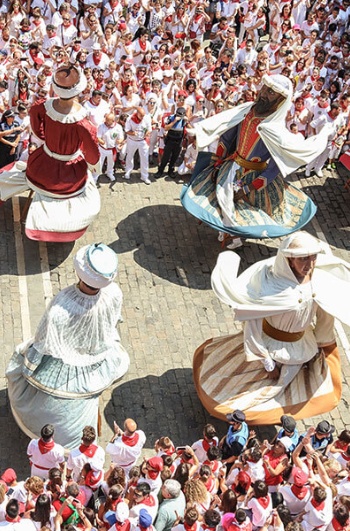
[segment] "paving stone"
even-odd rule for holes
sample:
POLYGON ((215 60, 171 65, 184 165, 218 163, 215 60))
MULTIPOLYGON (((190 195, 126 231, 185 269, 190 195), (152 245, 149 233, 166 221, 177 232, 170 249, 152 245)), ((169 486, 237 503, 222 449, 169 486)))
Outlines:
MULTIPOLYGON (((131 358, 130 370, 124 378, 102 394, 100 402, 103 420, 101 442, 104 446, 112 436, 113 419, 121 424, 128 415, 134 417, 148 436, 144 455, 150 455, 156 438, 168 434, 177 446, 193 441, 201 436, 203 427, 207 422, 213 422, 222 436, 226 430, 225 424, 209 416, 201 405, 194 387, 191 364, 194 350, 207 338, 234 333, 242 328, 234 320, 232 310, 219 302, 211 290, 210 275, 221 247, 217 240, 217 233, 205 224, 200 224, 182 208, 179 201, 180 185, 175 181, 158 180, 148 187, 141 183, 136 172, 128 184, 118 178, 112 187, 103 183, 100 188, 102 207, 100 215, 81 240, 73 244, 48 244, 29 241, 22 232, 21 239, 24 251, 29 310, 29 324, 33 334, 45 307, 48 296, 44 289, 42 270, 49 271, 52 294, 77 281, 71 259, 78 248, 93 241, 105 241, 120 255, 118 281, 124 294, 123 322, 119 324, 121 339, 131 358), (48 264, 43 263, 40 248, 47 252, 48 264)), ((24 340, 19 288, 12 204, 9 200, 0 210, 0 347, 3 355, 0 364, 0 469, 13 466, 21 480, 30 472, 25 450, 29 440, 17 427, 9 407, 4 372, 15 345, 24 340)), ((323 230, 336 255, 350 262, 349 207, 350 194, 342 188, 347 175, 341 170, 339 175, 325 171, 325 178, 306 177, 300 171, 290 180, 297 180, 319 206, 314 225, 310 222, 308 230, 315 235, 318 226, 323 230)), ((336 426, 337 431, 350 426, 350 393, 348 389, 350 381, 349 353, 342 352, 344 385, 343 396, 338 408, 324 417, 336 426)), ((279 241, 247 241, 240 251, 242 271, 249 265, 274 254, 279 241)), ((271 438, 276 431, 274 427, 256 427, 259 438, 271 438)), ((297 423, 301 433, 322 419, 314 418, 297 423)), ((346 335, 350 339, 350 330, 345 328, 346 335)), ((24 231, 17 223, 15 229, 24 231)))

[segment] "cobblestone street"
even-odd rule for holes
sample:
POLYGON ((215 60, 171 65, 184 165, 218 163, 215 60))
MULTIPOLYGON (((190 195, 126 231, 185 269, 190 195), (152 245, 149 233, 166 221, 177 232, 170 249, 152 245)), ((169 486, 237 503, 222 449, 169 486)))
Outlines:
MULTIPOLYGON (((27 195, 7 202, 0 209, 0 239, 1 325, 0 340, 2 349, 0 390, 1 470, 9 466, 14 467, 22 479, 30 472, 25 450, 29 440, 18 428, 11 414, 6 389, 5 369, 15 345, 32 337, 46 304, 59 290, 76 281, 72 258, 76 250, 85 244, 102 241, 112 247, 119 255, 119 272, 117 280, 124 294, 123 321, 119 327, 123 345, 129 352, 131 364, 128 374, 102 395, 100 407, 102 415, 102 446, 111 438, 113 419, 122 424, 124 417, 132 416, 147 435, 146 452, 150 450, 158 436, 169 435, 177 445, 195 441, 200 435, 204 424, 210 419, 197 397, 192 379, 192 355, 197 346, 210 337, 230 334, 235 330, 231 310, 220 303, 211 290, 210 275, 220 249, 216 232, 192 217, 182 208, 179 197, 182 184, 166 177, 146 186, 135 171, 130 181, 123 180, 118 172, 116 183, 110 184, 105 177, 99 178, 102 207, 100 215, 84 236, 74 244, 46 244, 28 240, 19 220, 27 195)), ((327 240, 336 255, 350 262, 350 191, 343 189, 346 178, 345 170, 340 168, 340 174, 327 172, 322 180, 316 177, 305 178, 303 171, 293 177, 318 205, 317 215, 307 228, 309 232, 327 240)), ((350 370, 349 330, 337 323, 337 331, 343 366, 343 398, 338 408, 324 417, 333 423, 338 431, 345 426, 350 428, 349 392, 350 370)), ((249 241, 238 252, 242 258, 241 269, 275 253, 279 240, 249 241)), ((224 423, 211 419, 223 435, 226 430, 224 423)), ((315 424, 316 420, 305 419, 305 425, 315 424)))

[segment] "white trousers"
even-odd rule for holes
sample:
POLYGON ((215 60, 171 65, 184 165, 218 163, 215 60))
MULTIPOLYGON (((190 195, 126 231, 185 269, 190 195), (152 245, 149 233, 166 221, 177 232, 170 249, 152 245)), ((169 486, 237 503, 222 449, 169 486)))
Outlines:
POLYGON ((149 163, 148 159, 149 153, 149 146, 145 140, 134 140, 128 136, 127 141, 127 150, 125 172, 125 176, 127 179, 130 175, 134 167, 134 156, 137 150, 139 152, 140 160, 140 167, 141 179, 146 180, 149 176, 149 163))
POLYGON ((331 148, 331 145, 328 145, 324 151, 310 163, 306 165, 306 169, 310 172, 313 168, 316 171, 321 171, 323 167, 329 156, 331 148))
POLYGON ((113 174, 114 160, 113 151, 111 148, 110 150, 106 149, 101 146, 99 146, 100 156, 100 163, 101 169, 106 158, 107 162, 107 166, 106 173, 108 176, 112 176, 113 174))

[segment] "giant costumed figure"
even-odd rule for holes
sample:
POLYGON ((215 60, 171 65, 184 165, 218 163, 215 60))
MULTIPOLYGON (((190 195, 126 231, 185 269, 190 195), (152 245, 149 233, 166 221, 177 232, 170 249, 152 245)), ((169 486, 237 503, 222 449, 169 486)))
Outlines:
POLYGON ((51 302, 40 322, 34 337, 18 346, 13 355, 7 369, 8 387, 11 409, 18 424, 30 438, 39 437, 42 424, 49 423, 55 425, 56 441, 68 448, 73 448, 79 445, 82 430, 87 424, 97 428, 99 395, 117 379, 123 376, 129 367, 129 356, 121 344, 116 325, 121 315, 122 293, 119 287, 113 281, 117 273, 117 257, 113 250, 103 244, 93 244, 81 248, 75 256, 74 263, 79 282, 60 291, 51 302))
POLYGON ((27 164, 18 162, 4 168, 0 173, 0 200, 4 201, 27 190, 34 192, 33 199, 27 215, 25 230, 28 237, 35 240, 50 241, 73 241, 81 236, 100 211, 100 199, 98 191, 89 169, 95 173, 99 174, 99 152, 97 144, 96 129, 86 118, 86 110, 74 99, 86 88, 87 81, 83 73, 71 64, 59 67, 53 77, 53 88, 58 97, 34 104, 29 112, 32 131, 44 143, 29 156, 27 164))
POLYGON ((334 256, 327 245, 305 232, 301 231, 288 236, 279 247, 277 256, 256 263, 238 276, 239 256, 230 250, 221 253, 212 274, 212 287, 219 299, 233 308, 236 320, 243 323, 243 331, 231 336, 209 340, 198 348, 194 357, 194 377, 197 391, 204 405, 212 415, 225 419, 227 413, 237 409, 244 410, 249 424, 278 424, 282 414, 289 414, 298 419, 319 415, 336 407, 341 397, 341 375, 340 360, 335 341, 334 326, 334 316, 349 326, 350 322, 348 303, 350 295, 350 264, 334 256))
POLYGON ((197 123, 194 126, 199 153, 193 175, 189 184, 183 187, 181 198, 184 208, 196 217, 223 233, 238 237, 251 238, 272 238, 284 236, 302 228, 315 214, 316 208, 313 202, 298 188, 286 182, 284 178, 301 166, 314 159, 317 154, 323 150, 326 144, 326 133, 302 141, 285 128, 285 117, 291 105, 293 92, 290 80, 281 75, 263 76, 263 86, 254 103, 246 103, 197 123))

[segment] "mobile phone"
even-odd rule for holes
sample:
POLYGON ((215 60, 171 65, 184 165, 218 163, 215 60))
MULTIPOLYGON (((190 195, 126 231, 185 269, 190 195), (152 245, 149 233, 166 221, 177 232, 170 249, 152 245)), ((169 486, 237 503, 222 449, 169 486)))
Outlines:
POLYGON ((187 446, 179 446, 177 447, 176 448, 176 452, 183 451, 185 451, 186 447, 187 446))

